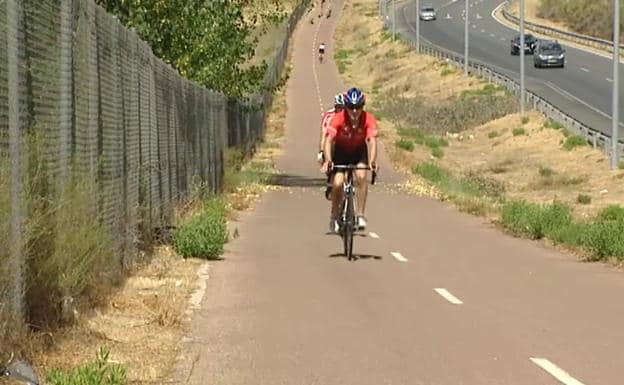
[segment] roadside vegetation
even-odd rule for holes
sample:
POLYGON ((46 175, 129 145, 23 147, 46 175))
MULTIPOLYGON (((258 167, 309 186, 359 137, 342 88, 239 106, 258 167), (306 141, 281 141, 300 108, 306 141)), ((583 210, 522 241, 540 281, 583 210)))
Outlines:
POLYGON ((497 86, 476 77, 466 78, 450 64, 416 54, 400 41, 390 41, 376 14, 377 1, 371 0, 354 0, 347 3, 347 12, 355 16, 343 20, 338 30, 337 63, 342 74, 349 83, 358 84, 369 94, 369 108, 380 117, 382 140, 394 144, 387 147, 394 162, 410 176, 404 187, 411 192, 429 195, 452 203, 462 211, 489 218, 510 234, 531 239, 543 239, 574 252, 589 260, 624 260, 624 220, 620 213, 624 211, 618 204, 624 200, 624 171, 610 172, 607 158, 600 149, 593 149, 581 136, 568 132, 557 122, 546 120, 541 114, 530 112, 521 118, 517 113, 518 99, 497 86), (356 71, 352 66, 355 62, 360 63, 356 71))
MULTIPOLYGON (((286 114, 285 89, 290 67, 286 64, 266 118, 267 128, 262 142, 246 149, 230 149, 225 153, 226 167, 221 191, 210 192, 206 185, 197 184, 190 195, 175 207, 172 225, 160 230, 130 266, 122 266, 118 256, 121 240, 114 238, 97 214, 96 187, 86 183, 78 167, 73 167, 67 182, 62 186, 54 181, 54 165, 47 164, 45 156, 48 146, 40 133, 48 132, 44 126, 31 127, 26 143, 29 169, 23 177, 23 193, 20 198, 24 212, 22 253, 25 261, 23 278, 27 289, 25 314, 27 323, 20 331, 10 308, 13 282, 9 280, 14 263, 2 263, 0 317, 0 365, 4 364, 12 352, 32 363, 48 384, 91 384, 164 383, 178 353, 176 349, 187 328, 185 315, 189 298, 196 289, 197 274, 207 260, 222 259, 229 241, 239 235, 235 224, 238 212, 249 209, 263 192, 276 188, 271 185, 275 158, 280 153, 286 114)), ((187 77, 235 97, 258 90, 268 61, 273 59, 285 36, 285 19, 300 1, 276 2, 265 0, 252 2, 207 2, 197 11, 177 1, 169 2, 99 2, 114 12, 127 18, 123 22, 134 27, 148 39, 156 39, 153 49, 187 77), (179 41, 188 28, 220 18, 208 35, 194 34, 193 50, 182 54, 162 40, 165 30, 176 30, 181 36, 167 36, 171 42, 179 41), (221 57, 218 61, 192 56, 205 49, 221 57), (150 22, 161 20, 176 28, 155 28, 150 22), (238 41, 227 46, 225 36, 238 41), (141 11, 145 19, 135 19, 141 11)), ((0 161, 0 240, 3 245, 11 245, 10 232, 12 213, 10 165, 0 161)), ((1 261, 10 261, 11 246, 0 250, 1 261)))
MULTIPOLYGON (((575 32, 608 40, 612 40, 613 28, 612 29, 613 11, 613 2, 606 0, 591 1, 587 0, 539 0, 537 11, 537 16, 557 22, 561 22, 575 32)), ((624 31, 624 21, 620 19, 620 31, 624 31)), ((624 4, 621 4, 620 14, 624 8, 624 4)), ((620 39, 624 36, 624 32, 621 32, 620 39)))
POLYGON ((229 96, 238 97, 257 91, 262 87, 268 64, 278 47, 273 44, 277 39, 281 44, 284 36, 280 31, 284 28, 283 24, 296 4, 294 0, 277 2, 267 0, 193 1, 181 0, 171 1, 149 0, 97 0, 108 12, 117 16, 123 25, 135 29, 141 39, 149 43, 155 55, 167 62, 183 76, 213 90, 220 91, 229 96), (261 40, 266 33, 270 38, 261 40))

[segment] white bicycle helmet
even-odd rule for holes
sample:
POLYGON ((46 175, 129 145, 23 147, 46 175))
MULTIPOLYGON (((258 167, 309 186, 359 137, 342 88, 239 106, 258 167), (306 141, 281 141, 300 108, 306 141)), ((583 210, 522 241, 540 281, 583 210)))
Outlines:
POLYGON ((345 105, 344 94, 340 93, 338 94, 336 94, 334 98, 334 105, 337 106, 344 107, 345 105))

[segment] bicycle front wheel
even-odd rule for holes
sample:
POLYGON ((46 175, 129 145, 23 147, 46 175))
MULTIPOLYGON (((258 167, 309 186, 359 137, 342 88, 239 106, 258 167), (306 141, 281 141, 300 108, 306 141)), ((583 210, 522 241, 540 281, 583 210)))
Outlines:
POLYGON ((348 260, 353 259, 353 236, 355 224, 354 206, 353 197, 353 193, 351 192, 347 195, 345 219, 343 237, 344 249, 344 253, 348 260))

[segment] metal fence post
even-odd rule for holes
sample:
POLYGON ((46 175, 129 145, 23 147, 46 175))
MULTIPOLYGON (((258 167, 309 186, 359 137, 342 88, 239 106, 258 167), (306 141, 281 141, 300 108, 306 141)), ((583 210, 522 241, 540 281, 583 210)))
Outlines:
POLYGON ((23 170, 26 170, 23 139, 24 119, 20 110, 20 84, 23 79, 21 58, 24 47, 20 45, 24 32, 21 27, 23 14, 19 0, 6 0, 7 52, 8 116, 8 123, 10 167, 10 210, 9 261, 8 265, 10 292, 9 317, 14 318, 16 322, 8 325, 19 325, 23 319, 24 313, 24 306, 23 297, 25 289, 24 280, 24 245, 23 234, 25 218, 24 189, 23 170))

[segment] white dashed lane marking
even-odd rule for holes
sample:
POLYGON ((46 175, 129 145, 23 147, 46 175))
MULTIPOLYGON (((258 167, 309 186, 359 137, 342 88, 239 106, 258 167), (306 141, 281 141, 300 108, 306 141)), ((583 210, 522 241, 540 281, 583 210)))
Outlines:
POLYGON ((397 261, 402 262, 407 262, 407 259, 400 254, 402 253, 396 252, 391 252, 392 255, 397 261))
POLYGON ((554 377, 560 382, 566 385, 584 385, 583 383, 577 380, 548 360, 544 358, 530 358, 531 361, 554 377))
POLYGON ((448 301, 453 304, 457 304, 458 305, 463 303, 463 302, 453 295, 446 289, 442 288, 435 288, 434 290, 441 296, 448 301))

